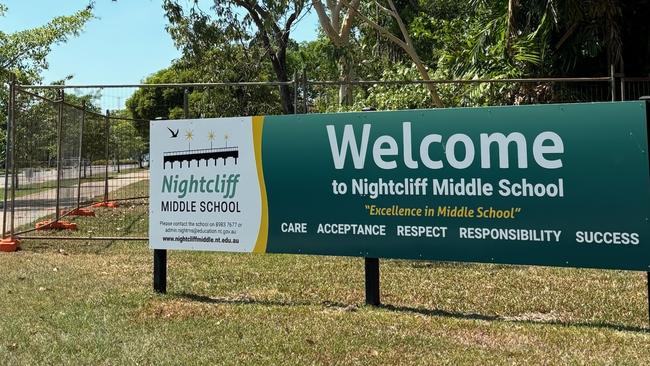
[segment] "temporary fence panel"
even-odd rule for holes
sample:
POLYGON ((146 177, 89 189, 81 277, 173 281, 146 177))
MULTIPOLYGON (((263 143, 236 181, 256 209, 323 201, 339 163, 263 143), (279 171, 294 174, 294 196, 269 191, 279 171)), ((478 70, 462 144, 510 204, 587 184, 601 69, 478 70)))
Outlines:
POLYGON ((106 152, 108 144, 106 128, 108 123, 107 117, 96 113, 86 113, 83 128, 82 153, 82 166, 80 183, 79 202, 79 207, 84 207, 96 202, 104 201, 105 184, 107 177, 105 166, 103 162, 107 161, 106 156, 106 152))
POLYGON ((24 92, 19 89, 15 91, 16 99, 14 106, 13 129, 15 133, 10 142, 14 160, 9 159, 10 164, 10 177, 5 194, 10 196, 11 204, 10 220, 11 231, 18 232, 28 230, 35 221, 41 218, 55 216, 56 210, 57 186, 58 179, 57 170, 57 132, 59 105, 55 101, 24 92))
POLYGON ((639 77, 637 78, 621 78, 620 84, 621 96, 621 100, 637 100, 643 97, 650 97, 650 77, 639 77))
POLYGON ((58 177, 59 177, 57 186, 58 192, 58 202, 57 207, 59 211, 57 218, 75 208, 77 204, 78 192, 77 188, 79 183, 78 179, 80 152, 79 148, 81 135, 81 125, 84 115, 84 111, 76 107, 61 102, 61 109, 62 113, 57 137, 58 141, 58 154, 57 161, 58 177))
POLYGON ((134 124, 149 121, 137 121, 122 117, 112 117, 109 113, 101 114, 96 106, 85 104, 93 96, 69 94, 67 99, 62 89, 47 89, 33 92, 16 86, 12 122, 16 136, 9 134, 7 152, 16 158, 7 160, 7 177, 4 191, 7 202, 4 209, 5 234, 33 233, 38 227, 66 216, 77 213, 76 209, 97 203, 115 199, 129 199, 146 197, 148 173, 143 157, 147 155, 145 140, 134 135, 134 124), (143 182, 130 190, 123 190, 139 182, 143 182))

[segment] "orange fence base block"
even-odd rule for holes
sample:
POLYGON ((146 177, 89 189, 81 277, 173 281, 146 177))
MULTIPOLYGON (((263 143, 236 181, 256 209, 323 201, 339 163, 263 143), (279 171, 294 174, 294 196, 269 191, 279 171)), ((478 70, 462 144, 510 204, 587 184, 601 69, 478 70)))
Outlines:
POLYGON ((20 245, 20 241, 16 238, 12 237, 8 237, 1 240, 0 241, 0 252, 12 252, 16 251, 19 247, 20 245))
POLYGON ((118 203, 116 202, 111 202, 106 201, 98 203, 92 205, 91 207, 95 208, 104 207, 111 208, 115 208, 119 207, 118 203))
POLYGON ((80 208, 67 212, 69 213, 67 213, 63 215, 76 216, 90 216, 94 217, 95 216, 95 212, 92 212, 94 211, 87 209, 80 208))
POLYGON ((36 230, 77 230, 77 224, 66 221, 57 221, 48 220, 35 223, 36 230))

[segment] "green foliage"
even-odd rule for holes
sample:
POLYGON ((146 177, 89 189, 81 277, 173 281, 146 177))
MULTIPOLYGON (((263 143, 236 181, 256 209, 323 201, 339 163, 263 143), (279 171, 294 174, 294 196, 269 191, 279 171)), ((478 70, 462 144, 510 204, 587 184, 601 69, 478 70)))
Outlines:
POLYGON ((529 0, 513 1, 510 10, 507 1, 487 0, 474 0, 470 4, 473 10, 466 19, 466 24, 459 33, 464 35, 465 40, 443 54, 439 67, 450 71, 449 76, 463 78, 500 78, 526 76, 542 76, 579 75, 590 76, 607 74, 609 62, 616 64, 620 61, 621 47, 619 28, 622 21, 620 5, 610 0, 579 1, 575 0, 547 1, 529 0))
MULTIPOLYGON (((256 80, 263 81, 272 79, 269 73, 268 64, 260 64, 249 61, 252 54, 234 45, 227 51, 214 49, 206 52, 204 59, 197 63, 180 62, 157 72, 143 81, 148 84, 161 83, 196 83, 213 82, 217 80, 229 82, 256 80), (229 57, 219 57, 228 53, 229 57)), ((277 87, 259 86, 196 87, 188 89, 189 117, 221 117, 243 115, 276 114, 282 113, 280 98, 277 87)), ((173 119, 184 118, 183 103, 184 89, 179 87, 153 87, 139 89, 127 100, 126 105, 132 117, 138 119, 152 120, 157 118, 164 119, 173 119)), ((148 139, 148 125, 137 126, 141 137, 148 139)))
MULTIPOLYGON (((517 0, 473 0, 466 2, 447 0, 393 0, 400 16, 405 22, 415 50, 434 79, 494 79, 559 76, 600 76, 609 72, 608 63, 620 60, 621 46, 620 29, 623 23, 621 5, 613 0, 517 0)), ((305 71, 310 80, 340 80, 349 71, 352 79, 371 80, 420 79, 405 52, 364 21, 356 21, 347 47, 335 46, 323 32, 317 40, 300 44, 292 43, 279 25, 304 5, 301 1, 262 1, 234 0, 214 2, 209 11, 202 10, 195 1, 183 6, 179 1, 167 0, 164 5, 170 22, 168 29, 184 57, 174 68, 195 71, 193 81, 281 80, 276 61, 281 61, 284 80, 296 72, 305 71)), ((346 88, 334 86, 315 86, 306 91, 310 111, 354 110, 370 104, 380 108, 403 108, 430 107, 423 85, 354 87, 351 98, 341 98, 346 88), (350 100, 356 101, 352 106, 339 107, 350 100)), ((239 90, 227 93, 213 89, 200 91, 193 89, 190 99, 191 116, 210 116, 277 112, 274 107, 279 99, 285 113, 288 88, 261 93, 239 90)), ((551 100, 552 91, 546 86, 472 84, 468 85, 437 85, 446 106, 522 103, 551 100)), ((386 2, 362 2, 358 11, 395 34, 400 34, 397 22, 380 9, 386 2)), ((180 103, 166 104, 167 117, 176 118, 182 116, 180 103)), ((338 2, 326 2, 330 12, 338 2)), ((625 20, 639 23, 641 19, 625 20)))
MULTIPOLYGON (((45 90, 42 95, 45 99, 35 97, 26 93, 17 93, 15 113, 16 129, 16 163, 19 168, 34 167, 47 167, 55 163, 57 157, 59 104, 55 102, 59 97, 54 90, 45 90)), ((78 142, 81 131, 82 115, 81 108, 84 104, 86 109, 84 128, 84 142, 82 154, 84 158, 104 156, 105 150, 104 118, 98 115, 97 96, 85 96, 81 97, 66 93, 62 113, 62 144, 63 148, 62 155, 64 159, 78 156, 78 142)))
MULTIPOLYGON (((72 37, 78 36, 89 20, 93 19, 92 8, 90 6, 69 16, 59 16, 42 26, 9 34, 4 32, 0 31, 0 67, 1 77, 7 78, 7 72, 12 72, 28 80, 40 80, 40 72, 48 67, 46 57, 50 53, 52 45, 63 43, 72 37)), ((0 4, 0 16, 4 16, 7 10, 6 6, 0 4)))
MULTIPOLYGON (((169 119, 171 110, 179 106, 182 111, 184 89, 180 88, 139 88, 126 102, 126 106, 134 118, 139 119, 147 119, 152 120, 158 118, 169 119)), ((184 71, 172 66, 168 68, 158 71, 144 80, 145 84, 166 83, 185 83, 193 81, 193 76, 191 72, 184 71)), ((143 136, 149 133, 143 133, 143 136)))
POLYGON ((316 40, 299 44, 289 50, 289 59, 290 69, 306 73, 310 79, 319 80, 336 80, 338 77, 336 50, 331 41, 324 37, 319 37, 316 40))
POLYGON ((110 144, 113 155, 117 160, 132 159, 137 161, 141 160, 141 156, 145 153, 146 145, 143 138, 139 135, 137 130, 134 125, 133 121, 129 120, 123 120, 120 119, 112 121, 110 137, 110 144))
MULTIPOLYGON (((79 35, 89 20, 93 19, 92 8, 90 6, 69 16, 56 17, 45 25, 12 33, 0 32, 0 84, 8 82, 11 74, 15 74, 19 83, 34 83, 41 80, 40 73, 48 68, 47 57, 53 45, 64 43, 71 38, 79 35)), ((0 149, 3 162, 6 148, 6 115, 8 96, 7 88, 1 87, 0 93, 0 133, 3 137, 0 143, 0 149)), ((32 106, 24 100, 18 101, 17 111, 24 113, 22 117, 28 120, 37 120, 40 113, 45 113, 40 105, 32 106)), ((41 142, 45 145, 35 145, 33 149, 25 149, 30 155, 39 154, 43 158, 51 148, 52 140, 46 135, 41 142), (35 150, 43 150, 38 154, 35 150)), ((7 6, 0 3, 0 17, 6 16, 8 10, 7 6)), ((49 123, 50 118, 40 118, 40 123, 49 123)), ((23 131, 19 129, 16 136, 22 135, 23 131)), ((17 157, 27 159, 27 155, 17 157)), ((34 143, 39 139, 35 136, 34 143)), ((51 112, 47 115, 51 117, 51 112)))
MULTIPOLYGON (((167 29, 179 49, 183 50, 184 60, 196 66, 205 65, 223 50, 235 50, 234 54, 226 56, 227 61, 232 61, 234 55, 241 62, 244 58, 250 65, 259 64, 263 58, 271 65, 275 81, 287 81, 291 80, 292 70, 288 69, 287 51, 291 44, 290 33, 294 24, 302 15, 305 9, 306 0, 280 1, 231 0, 221 1, 213 1, 209 14, 203 11, 196 0, 184 6, 178 0, 165 0, 164 6, 169 22, 167 29)), ((294 108, 290 89, 286 86, 280 86, 279 93, 283 113, 292 113, 294 108)), ((227 81, 227 79, 217 79, 217 81, 227 81)))
MULTIPOLYGON (((363 105, 358 105, 357 111, 362 107, 369 106, 374 107, 379 110, 412 109, 425 108, 431 108, 431 99, 425 86, 421 84, 387 85, 379 84, 370 88, 367 98, 363 101, 363 105)), ((414 66, 408 67, 402 64, 396 64, 393 68, 387 69, 382 76, 381 80, 418 80, 418 75, 417 71, 414 66)))

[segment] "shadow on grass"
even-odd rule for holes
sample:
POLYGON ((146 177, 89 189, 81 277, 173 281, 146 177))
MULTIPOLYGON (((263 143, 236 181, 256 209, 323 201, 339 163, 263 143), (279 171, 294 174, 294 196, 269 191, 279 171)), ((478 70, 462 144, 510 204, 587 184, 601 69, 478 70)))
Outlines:
POLYGON ((487 264, 491 270, 507 270, 514 271, 522 269, 523 266, 519 265, 487 263, 463 262, 439 261, 415 260, 408 260, 401 259, 397 260, 393 260, 394 266, 399 267, 421 268, 428 269, 478 269, 484 271, 487 264))
POLYGON ((378 307, 385 310, 397 312, 411 313, 428 316, 443 317, 468 320, 498 321, 508 323, 531 324, 554 325, 607 329, 620 331, 639 332, 650 332, 650 328, 625 325, 621 325, 604 322, 586 322, 578 321, 574 322, 568 321, 546 320, 525 320, 505 319, 502 317, 494 315, 486 315, 474 313, 469 313, 453 312, 437 309, 415 308, 411 307, 388 305, 383 304, 378 307))
POLYGON ((396 306, 388 304, 381 304, 377 308, 394 312, 407 313, 436 317, 444 317, 467 320, 472 320, 495 321, 502 320, 499 316, 491 315, 486 315, 475 313, 469 313, 453 312, 437 309, 416 308, 401 306, 396 306))
POLYGON ((260 300, 248 297, 237 297, 229 298, 211 297, 202 295, 186 293, 169 294, 175 297, 187 300, 209 304, 221 304, 240 305, 251 304, 269 306, 284 306, 288 307, 297 306, 320 306, 345 308, 350 305, 337 302, 325 301, 318 303, 306 300, 301 301, 265 300, 260 300))
MULTIPOLYGON (((132 217, 124 228, 121 232, 122 236, 129 236, 133 234, 137 235, 140 231, 134 231, 133 229, 136 224, 144 217, 148 215, 147 211, 139 214, 132 217)), ((116 244, 118 240, 106 240, 108 241, 103 247, 96 251, 96 254, 100 254, 112 248, 116 244)), ((138 203, 134 203, 134 205, 138 205, 138 203)), ((118 241, 123 241, 122 239, 118 241)))
MULTIPOLYGON (((650 333, 650 328, 635 326, 621 325, 604 322, 578 322, 547 320, 516 320, 508 319, 495 315, 487 315, 475 313, 469 313, 455 312, 438 309, 431 309, 400 306, 396 306, 388 304, 382 304, 376 308, 383 310, 400 313, 409 313, 433 317, 439 317, 466 320, 479 320, 493 322, 513 323, 524 324, 556 325, 570 327, 578 327, 644 333, 650 333)), ((186 300, 212 304, 222 304, 241 305, 252 304, 268 306, 320 306, 346 308, 351 304, 325 301, 321 302, 315 302, 306 300, 298 301, 289 301, 259 300, 248 297, 222 298, 217 298, 201 295, 186 293, 171 294, 172 295, 186 300)))

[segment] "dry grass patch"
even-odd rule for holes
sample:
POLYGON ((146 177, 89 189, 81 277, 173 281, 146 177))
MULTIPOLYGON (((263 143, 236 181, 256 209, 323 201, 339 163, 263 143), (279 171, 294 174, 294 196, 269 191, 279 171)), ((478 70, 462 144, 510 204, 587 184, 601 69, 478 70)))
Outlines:
POLYGON ((468 347, 476 347, 487 348, 499 351, 512 352, 524 352, 529 349, 537 347, 542 345, 538 337, 530 334, 526 334, 493 332, 483 329, 465 329, 453 334, 453 338, 457 340, 459 343, 468 347))
POLYGON ((159 299, 153 299, 135 314, 135 318, 139 320, 161 319, 182 320, 199 317, 211 317, 222 318, 228 313, 221 304, 212 304, 180 299, 163 300, 159 299))

